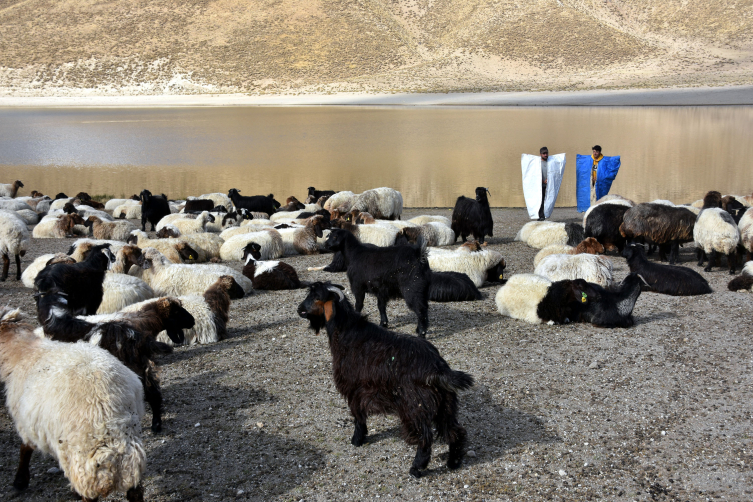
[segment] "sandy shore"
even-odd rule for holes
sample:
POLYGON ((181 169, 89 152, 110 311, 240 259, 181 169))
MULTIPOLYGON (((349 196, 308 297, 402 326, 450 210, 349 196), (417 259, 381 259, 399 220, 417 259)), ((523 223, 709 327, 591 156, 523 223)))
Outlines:
POLYGON ((0 107, 164 107, 183 106, 187 107, 206 106, 434 106, 698 106, 753 105, 753 86, 730 86, 726 87, 708 87, 557 92, 501 92, 479 93, 401 93, 387 94, 349 93, 286 95, 207 94, 185 95, 106 96, 78 96, 0 97, 0 107))
MULTIPOLYGON (((259 292, 231 304, 228 338, 213 345, 181 347, 159 360, 165 405, 163 434, 151 434, 149 411, 143 421, 148 463, 145 477, 146 501, 222 500, 287 501, 381 500, 576 501, 753 500, 753 428, 751 421, 753 397, 751 317, 753 294, 728 292, 729 273, 719 267, 707 274, 693 264, 692 248, 681 249, 682 264, 699 271, 713 287, 713 294, 697 297, 672 297, 643 292, 634 309, 636 325, 629 329, 599 329, 586 324, 532 325, 499 315, 493 298, 500 286, 486 284, 482 302, 431 303, 429 339, 453 368, 472 373, 477 385, 460 396, 460 421, 468 430, 470 454, 457 472, 445 468, 447 445, 436 443, 426 477, 415 481, 407 473, 416 449, 402 441, 396 417, 370 417, 368 443, 360 448, 351 447, 352 422, 346 405, 333 386, 327 335, 314 335, 295 312, 306 291, 259 292)), ((68 484, 51 458, 33 454, 30 488, 18 498, 11 488, 20 442, 4 407, 0 407, 0 498, 30 501, 71 500, 68 484)), ((528 218, 522 209, 493 209, 494 235, 489 246, 503 253, 509 274, 531 272, 536 250, 512 239, 528 218)), ((307 272, 307 267, 329 263, 331 254, 283 258, 298 270, 303 281, 326 280, 348 285, 345 273, 307 272)), ((36 325, 31 291, 12 279, 0 284, 0 302, 22 308, 36 325)), ((398 299, 387 306, 391 329, 410 334, 415 330, 415 316, 398 299)), ((34 240, 23 262, 24 267, 42 253, 67 251, 71 239, 34 240)), ((557 209, 553 218, 562 221, 580 221, 575 209, 557 209)), ((624 258, 612 256, 617 281, 628 273, 624 258)), ((365 312, 378 319, 374 297, 366 298, 365 312)), ((439 211, 409 209, 405 218, 439 211)), ((240 261, 227 264, 240 270, 240 261)))

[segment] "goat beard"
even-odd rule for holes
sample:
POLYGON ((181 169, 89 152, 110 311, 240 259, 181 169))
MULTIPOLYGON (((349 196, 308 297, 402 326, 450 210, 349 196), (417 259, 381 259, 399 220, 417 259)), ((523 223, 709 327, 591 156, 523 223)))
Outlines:
POLYGON ((310 324, 309 328, 315 331, 315 335, 319 335, 321 329, 326 326, 326 321, 323 315, 321 316, 307 316, 308 320, 309 320, 310 324))

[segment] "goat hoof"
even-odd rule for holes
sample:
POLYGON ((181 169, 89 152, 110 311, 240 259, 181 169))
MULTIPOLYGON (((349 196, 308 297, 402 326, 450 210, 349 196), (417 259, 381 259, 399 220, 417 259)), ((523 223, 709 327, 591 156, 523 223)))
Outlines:
POLYGON ((363 445, 365 441, 365 438, 357 438, 356 436, 353 436, 352 440, 351 438, 351 444, 354 446, 359 447, 363 445))
POLYGON ((458 458, 456 459, 448 459, 447 464, 446 464, 448 469, 455 470, 459 468, 462 464, 462 458, 458 458))
POLYGON ((380 326, 384 328, 387 328, 388 326, 388 322, 380 322, 380 326))
POLYGON ((26 479, 22 477, 16 477, 13 482, 12 486, 13 486, 14 490, 18 491, 22 491, 28 488, 29 483, 29 479, 28 478, 26 479))
POLYGON ((157 423, 153 423, 151 427, 152 432, 155 433, 159 433, 162 431, 162 427, 161 422, 157 423))
POLYGON ((729 271, 730 276, 731 275, 735 275, 735 270, 733 269, 729 271))
POLYGON ((419 469, 415 467, 411 467, 410 472, 409 470, 410 475, 417 479, 419 479, 422 475, 422 474, 419 469))
POLYGON ((709 266, 708 266, 704 268, 704 271, 707 272, 711 272, 712 270, 713 269, 709 266))

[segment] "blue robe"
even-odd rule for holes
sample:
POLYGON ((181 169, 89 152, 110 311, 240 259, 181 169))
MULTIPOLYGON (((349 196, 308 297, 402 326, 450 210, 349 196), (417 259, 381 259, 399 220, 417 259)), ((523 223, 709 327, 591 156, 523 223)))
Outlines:
MULTIPOLYGON (((578 154, 576 157, 576 186, 577 212, 585 212, 590 206, 590 194, 591 172, 593 164, 593 158, 589 155, 584 155, 578 154)), ((614 156, 608 157, 604 156, 599 162, 597 167, 596 198, 599 199, 608 194, 612 184, 621 165, 620 156, 614 156)))

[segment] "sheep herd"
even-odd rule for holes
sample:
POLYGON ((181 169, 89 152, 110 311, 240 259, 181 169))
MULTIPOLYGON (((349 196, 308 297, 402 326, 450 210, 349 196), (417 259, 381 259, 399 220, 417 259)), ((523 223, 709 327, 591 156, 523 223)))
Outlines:
POLYGON ((143 500, 142 476, 147 462, 139 430, 146 400, 152 413, 152 431, 162 431, 162 396, 155 361, 177 344, 210 344, 224 339, 232 301, 257 291, 308 288, 308 295, 296 311, 317 333, 326 330, 332 355, 334 385, 346 401, 355 422, 352 445, 364 444, 368 415, 387 413, 399 416, 404 439, 418 448, 409 474, 420 477, 430 461, 434 430, 449 444, 448 468, 459 468, 465 454, 466 432, 457 420, 458 392, 473 386, 473 376, 451 368, 425 336, 431 333, 429 302, 482 301, 484 283, 502 283, 494 298, 499 314, 534 324, 586 322, 606 328, 634 326, 633 309, 642 291, 672 295, 698 295, 712 292, 708 282, 691 268, 678 265, 680 245, 695 245, 699 265, 710 270, 724 258, 731 275, 742 265, 742 273, 728 284, 733 291, 753 288, 753 196, 733 196, 711 191, 700 201, 682 206, 664 200, 637 204, 615 194, 601 199, 584 214, 583 224, 533 221, 523 226, 514 239, 539 250, 529 273, 506 277, 504 256, 486 246, 485 237, 494 235, 487 188, 478 187, 474 198, 459 196, 451 218, 429 214, 402 221, 403 196, 392 188, 378 188, 359 193, 309 189, 304 203, 291 195, 283 206, 271 195, 243 196, 238 189, 175 200, 145 190, 131 198, 97 202, 87 194, 17 197, 21 182, 0 186, 0 247, 3 257, 2 281, 8 279, 11 256, 16 260, 16 279, 34 291, 39 329, 24 323, 20 311, 5 306, 0 312, 0 374, 6 386, 6 403, 23 443, 14 488, 23 489, 29 485, 29 462, 34 449, 53 455, 83 501, 123 491, 129 501, 143 500), (332 252, 326 272, 345 272, 356 303, 352 305, 339 284, 301 281, 295 268, 278 258, 332 252), (388 330, 387 303, 400 298, 417 317, 416 337, 388 330), (42 254, 22 270, 21 261, 33 238, 73 238, 67 254, 42 254), (614 280, 611 253, 625 256, 631 273, 619 284, 614 280), (375 296, 380 318, 378 326, 361 315, 366 294, 375 296), (667 266, 648 259, 656 249, 667 266), (55 390, 55 403, 50 406, 47 388, 55 390), (462 245, 448 249, 460 236, 462 245), (141 220, 141 229, 127 220, 141 220))

